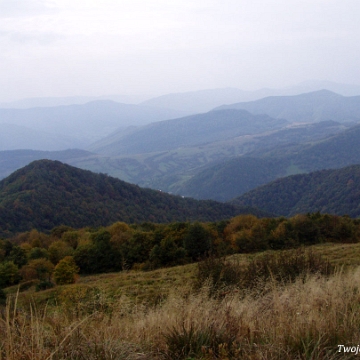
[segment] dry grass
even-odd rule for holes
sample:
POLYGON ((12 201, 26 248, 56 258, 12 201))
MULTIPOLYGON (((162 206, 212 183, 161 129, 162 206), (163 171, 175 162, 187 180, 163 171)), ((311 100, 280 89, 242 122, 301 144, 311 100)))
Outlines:
MULTIPOLYGON (((224 359, 354 359, 353 353, 338 353, 338 345, 357 346, 360 342, 360 267, 340 271, 330 276, 309 275, 304 282, 300 279, 290 284, 268 282, 268 291, 259 296, 256 288, 245 293, 235 290, 224 293, 219 296, 209 296, 209 289, 205 286, 199 291, 190 291, 189 282, 193 282, 196 266, 185 266, 145 273, 135 272, 81 278, 81 283, 49 290, 40 293, 14 294, 9 297, 7 305, 2 311, 0 319, 0 359, 20 360, 71 359, 152 359, 224 359), (157 301, 150 300, 155 296, 157 301)), ((339 263, 338 253, 352 255, 351 264, 357 264, 359 244, 322 247, 330 259, 339 263)), ((320 247, 314 247, 314 251, 320 251, 320 247)))
MULTIPOLYGON (((261 298, 250 292, 244 299, 236 291, 226 294, 221 300, 209 297, 206 287, 198 293, 184 294, 173 291, 161 305, 151 306, 135 304, 124 295, 112 303, 111 310, 93 311, 89 314, 79 313, 70 315, 65 303, 55 308, 37 311, 30 304, 27 310, 17 308, 16 298, 8 303, 0 323, 1 343, 1 359, 190 359, 335 359, 339 354, 337 345, 357 345, 360 341, 360 269, 347 273, 339 273, 329 278, 311 276, 304 282, 300 281, 284 286, 273 284, 273 289, 261 298)), ((341 354, 344 359, 347 354, 341 354)))

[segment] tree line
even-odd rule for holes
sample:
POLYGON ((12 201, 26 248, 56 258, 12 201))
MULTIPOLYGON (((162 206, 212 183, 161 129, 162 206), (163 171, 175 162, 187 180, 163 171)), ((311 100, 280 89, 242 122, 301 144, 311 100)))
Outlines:
POLYGON ((38 291, 57 284, 66 284, 75 282, 78 274, 94 274, 134 269, 143 270, 150 270, 158 268, 185 264, 197 261, 210 255, 219 257, 233 254, 286 249, 326 242, 358 242, 360 238, 360 220, 348 217, 316 213, 310 213, 289 218, 282 217, 274 218, 258 218, 253 215, 241 215, 228 220, 213 222, 176 222, 168 224, 159 224, 148 222, 130 225, 123 222, 117 222, 107 227, 74 229, 67 226, 57 226, 47 234, 34 230, 21 233, 11 238, 0 240, 0 288, 20 283, 24 286, 36 282, 38 291))

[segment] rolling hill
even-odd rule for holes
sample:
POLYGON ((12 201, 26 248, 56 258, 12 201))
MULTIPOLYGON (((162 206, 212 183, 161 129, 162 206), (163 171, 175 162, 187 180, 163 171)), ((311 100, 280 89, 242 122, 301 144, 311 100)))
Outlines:
POLYGON ((314 92, 291 96, 271 96, 259 100, 248 102, 242 102, 218 107, 217 110, 230 109, 243 109, 255 114, 266 114, 272 117, 277 118, 285 119, 291 122, 316 122, 330 120, 341 122, 360 122, 360 96, 356 96, 346 97, 327 90, 321 90, 314 92))
MULTIPOLYGON (((346 127, 338 123, 329 121, 298 126, 292 126, 265 134, 245 135, 233 139, 209 143, 204 145, 184 148, 155 153, 111 157, 78 150, 72 150, 51 152, 24 150, 0 151, 0 180, 31 161, 42 159, 58 160, 73 166, 99 173, 104 173, 138 185, 166 191, 197 198, 207 198, 211 191, 217 195, 217 200, 226 201, 250 189, 245 186, 245 190, 239 191, 246 177, 240 177, 226 190, 230 193, 225 197, 221 196, 224 192, 221 179, 233 178, 232 167, 240 169, 242 160, 232 160, 233 165, 229 166, 226 161, 240 155, 250 152, 252 158, 283 158, 287 155, 293 155, 296 150, 300 154, 305 149, 310 148, 308 157, 298 158, 301 163, 307 158, 312 159, 307 164, 301 165, 301 170, 291 167, 285 171, 282 165, 280 171, 273 163, 270 173, 265 173, 261 183, 256 182, 255 178, 249 177, 249 184, 253 187, 263 184, 264 179, 269 179, 270 174, 276 174, 275 178, 298 172, 303 172, 320 169, 323 161, 330 167, 339 167, 344 166, 344 161, 349 160, 345 164, 357 163, 356 141, 360 140, 360 134, 356 136, 356 127, 350 133, 344 132, 344 139, 335 147, 336 155, 331 155, 334 147, 331 141, 327 146, 326 141, 319 143, 319 149, 314 145, 316 156, 312 156, 311 145, 304 146, 300 143, 310 142, 312 146, 323 138, 343 131, 346 127), (336 165, 337 156, 341 155, 343 150, 348 155, 346 159, 343 155, 336 165), (211 174, 212 165, 216 174, 211 174), (320 155, 322 154, 330 159, 327 160, 320 155), (311 168, 316 165, 320 167, 311 168)), ((289 165, 289 161, 284 160, 278 164, 285 165, 285 170, 289 165)), ((252 171, 248 170, 246 174, 250 175, 252 171)))
POLYGON ((360 217, 360 165, 353 165, 345 168, 330 170, 323 170, 305 174, 300 174, 278 179, 270 183, 254 189, 231 201, 232 204, 256 207, 275 214, 285 216, 292 216, 299 213, 318 212, 339 215, 348 215, 352 217, 360 217))
POLYGON ((154 190, 145 189, 102 174, 96 174, 67 165, 58 161, 40 160, 31 163, 15 172, 0 182, 0 234, 4 235, 32 229, 49 230, 56 226, 63 224, 77 228, 86 226, 95 227, 104 226, 117 221, 124 221, 129 223, 149 221, 157 222, 188 221, 192 220, 211 221, 229 218, 237 214, 251 212, 251 209, 210 201, 200 201, 174 196, 154 190))
POLYGON ((47 151, 25 150, 18 150, 0 151, 0 180, 8 176, 17 170, 23 167, 36 160, 46 159, 49 160, 57 160, 70 165, 74 162, 81 161, 91 161, 95 162, 97 156, 91 153, 84 150, 76 149, 68 149, 70 150, 54 151, 47 151))
MULTIPOLYGON (((191 178, 183 183, 175 192, 180 194, 198 199, 211 199, 219 201, 227 201, 261 185, 284 176, 300 173, 307 173, 315 170, 340 168, 346 166, 360 163, 360 154, 357 147, 360 142, 360 124, 335 135, 314 142, 281 144, 269 146, 277 142, 271 138, 280 136, 284 140, 287 134, 289 140, 297 135, 300 140, 302 135, 290 128, 290 134, 283 130, 262 138, 261 144, 256 151, 249 152, 247 156, 242 156, 210 166, 196 174, 191 178)), ((307 129, 308 131, 315 130, 321 123, 307 129)))
POLYGON ((232 139, 239 136, 257 134, 262 132, 281 128, 288 124, 287 120, 278 119, 274 119, 266 115, 253 115, 246 111, 230 109, 228 110, 212 111, 207 113, 194 115, 182 118, 157 122, 144 126, 126 134, 121 131, 88 147, 88 150, 98 153, 114 156, 118 155, 147 153, 172 150, 179 148, 205 144, 217 141, 232 139))

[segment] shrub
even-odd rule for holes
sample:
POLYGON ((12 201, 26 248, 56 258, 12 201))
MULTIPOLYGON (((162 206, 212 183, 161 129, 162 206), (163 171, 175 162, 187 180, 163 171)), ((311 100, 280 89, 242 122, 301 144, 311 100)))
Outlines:
POLYGON ((12 261, 6 261, 1 263, 0 264, 0 287, 5 287, 13 285, 17 283, 20 279, 18 268, 12 261))
POLYGON ((23 266, 20 271, 21 275, 24 280, 30 280, 37 279, 41 281, 50 281, 50 278, 52 273, 54 269, 54 265, 48 260, 44 258, 38 258, 40 259, 35 259, 30 261, 27 265, 23 266))
POLYGON ((58 285, 72 284, 75 283, 79 270, 79 268, 76 264, 74 258, 71 256, 67 256, 61 260, 55 267, 53 275, 55 283, 58 285))
POLYGON ((6 303, 6 296, 7 298, 6 294, 2 288, 0 288, 0 306, 5 305, 6 303))
POLYGON ((262 288, 269 280, 284 283, 293 282, 300 277, 304 280, 308 274, 319 274, 327 276, 333 273, 335 269, 329 262, 310 250, 300 249, 275 252, 261 255, 250 262, 246 266, 239 263, 221 258, 210 257, 202 262, 198 263, 197 279, 194 286, 198 289, 205 285, 209 287, 209 291, 212 296, 219 290, 231 286, 241 289, 252 289, 256 287, 262 288))
POLYGON ((208 286, 211 294, 214 294, 217 290, 222 289, 229 286, 235 286, 239 284, 239 281, 243 272, 243 267, 238 263, 227 261, 226 258, 217 258, 213 256, 210 256, 203 261, 198 263, 197 268, 198 268, 196 281, 195 282, 195 289, 200 289, 204 285, 208 286))
POLYGON ((329 275, 333 273, 335 269, 329 262, 310 250, 306 250, 302 248, 261 255, 250 262, 246 270, 242 275, 240 286, 243 288, 253 288, 259 285, 259 283, 264 283, 270 280, 286 283, 295 281, 299 276, 304 281, 308 274, 314 274, 329 275))
POLYGON ((46 281, 42 281, 37 284, 35 288, 36 292, 52 288, 53 286, 54 288, 54 284, 52 282, 48 281, 44 280, 46 281))

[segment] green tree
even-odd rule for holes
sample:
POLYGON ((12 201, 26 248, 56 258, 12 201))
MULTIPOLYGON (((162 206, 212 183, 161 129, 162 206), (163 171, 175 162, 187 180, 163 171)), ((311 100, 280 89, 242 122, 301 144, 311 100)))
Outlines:
POLYGON ((53 273, 54 280, 57 285, 71 284, 75 283, 78 274, 80 269, 79 268, 76 264, 74 258, 71 256, 67 256, 61 260, 60 261, 56 266, 53 273))
POLYGON ((0 288, 10 286, 17 283, 20 279, 18 268, 12 261, 7 261, 0 263, 0 288))
POLYGON ((143 263, 149 260, 149 256, 152 249, 154 245, 152 239, 153 241, 153 235, 149 232, 145 232, 136 230, 128 240, 121 244, 120 249, 123 261, 123 268, 131 269, 135 263, 143 263))
POLYGON ((2 306, 6 304, 6 298, 7 298, 6 294, 2 288, 0 288, 0 306, 2 306))
POLYGON ((48 259, 49 257, 48 251, 44 248, 38 247, 33 247, 29 253, 29 259, 31 260, 43 258, 48 259))
POLYGON ((61 260, 67 256, 72 256, 74 252, 73 248, 66 242, 62 240, 57 240, 52 243, 49 247, 48 252, 49 256, 49 260, 55 265, 61 260))
POLYGON ((122 266, 121 259, 121 255, 118 249, 110 241, 111 236, 109 232, 104 229, 92 234, 91 240, 78 246, 74 253, 74 258, 76 263, 79 267, 81 273, 87 273, 85 274, 108 272, 121 270, 122 266))
POLYGON ((186 254, 185 250, 182 248, 177 247, 177 246, 172 238, 166 238, 162 240, 160 244, 154 246, 150 253, 150 260, 152 264, 156 267, 174 265, 182 263, 184 258, 186 254))
POLYGON ((193 260, 197 260, 202 257, 206 255, 209 251, 211 247, 210 234, 200 223, 196 222, 190 226, 184 238, 184 247, 186 251, 188 256, 193 260))
POLYGON ((26 250, 19 246, 14 245, 9 255, 8 259, 11 261, 12 261, 20 268, 26 264, 28 260, 27 257, 26 250))
POLYGON ((54 265, 48 260, 44 258, 38 258, 40 259, 36 259, 29 261, 28 265, 23 266, 21 269, 21 274, 22 276, 25 280, 38 279, 41 281, 50 281, 51 275, 54 269, 54 265))

